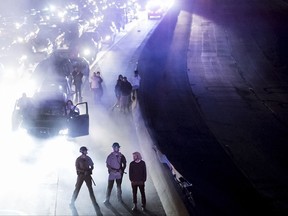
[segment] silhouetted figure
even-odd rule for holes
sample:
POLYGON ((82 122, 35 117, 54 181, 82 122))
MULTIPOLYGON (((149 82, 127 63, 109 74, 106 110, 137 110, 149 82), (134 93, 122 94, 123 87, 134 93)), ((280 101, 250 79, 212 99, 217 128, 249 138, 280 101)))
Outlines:
POLYGON ((91 176, 94 168, 94 164, 92 160, 88 155, 87 157, 88 149, 84 146, 83 145, 80 149, 81 155, 77 158, 75 163, 77 175, 77 181, 75 185, 75 189, 73 193, 70 205, 73 207, 77 198, 82 185, 85 180, 85 182, 89 191, 90 197, 94 207, 97 212, 99 208, 99 207, 96 201, 96 200, 92 186, 92 181, 95 185, 94 181, 91 176))
POLYGON ((117 100, 115 105, 114 104, 113 108, 116 106, 117 107, 121 106, 120 105, 121 91, 121 87, 123 80, 123 76, 120 74, 118 77, 117 82, 116 80, 116 84, 114 88, 115 95, 117 100))
POLYGON ((132 209, 133 211, 137 210, 137 189, 139 188, 141 194, 142 210, 143 211, 145 211, 146 207, 146 201, 145 188, 145 184, 147 177, 146 164, 142 159, 142 157, 140 153, 138 152, 134 152, 133 155, 133 161, 130 163, 129 168, 129 178, 131 182, 132 191, 133 197, 133 204, 134 204, 132 209))
POLYGON ((123 113, 128 112, 130 112, 131 97, 132 87, 131 83, 127 80, 127 77, 123 77, 123 81, 120 88, 121 92, 120 103, 120 108, 123 113))
POLYGON ((82 82, 83 74, 80 69, 80 68, 76 66, 75 68, 74 66, 74 71, 72 73, 73 79, 73 83, 75 86, 75 91, 76 99, 75 97, 76 103, 82 102, 82 82))

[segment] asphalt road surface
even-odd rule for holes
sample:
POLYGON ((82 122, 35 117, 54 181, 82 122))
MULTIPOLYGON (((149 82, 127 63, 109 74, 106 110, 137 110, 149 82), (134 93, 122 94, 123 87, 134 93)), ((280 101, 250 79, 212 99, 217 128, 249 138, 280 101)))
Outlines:
POLYGON ((193 185, 195 207, 188 207, 192 215, 288 215, 287 142, 288 99, 287 95, 288 29, 287 25, 288 5, 283 1, 257 1, 251 0, 233 1, 225 0, 221 1, 195 0, 193 1, 183 1, 166 16, 146 44, 140 57, 138 67, 142 80, 140 95, 140 103, 147 126, 157 145, 170 161, 193 185))

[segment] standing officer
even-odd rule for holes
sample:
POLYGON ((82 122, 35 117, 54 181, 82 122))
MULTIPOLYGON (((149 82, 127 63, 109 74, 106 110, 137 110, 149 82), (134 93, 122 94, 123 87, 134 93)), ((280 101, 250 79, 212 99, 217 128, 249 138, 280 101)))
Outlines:
POLYGON ((92 181, 95 185, 94 181, 91 176, 92 175, 92 171, 94 168, 94 164, 92 160, 87 154, 88 149, 84 146, 83 145, 80 149, 81 155, 77 158, 75 163, 77 175, 77 181, 75 185, 75 189, 73 193, 71 202, 70 206, 74 206, 76 200, 84 180, 88 188, 91 200, 95 209, 98 211, 99 207, 96 201, 92 186, 92 181))
POLYGON ((108 177, 108 184, 106 194, 106 199, 103 204, 109 204, 110 197, 114 182, 115 181, 116 181, 117 189, 117 197, 119 202, 122 202, 122 192, 121 187, 123 175, 126 167, 126 159, 124 155, 119 151, 120 147, 119 143, 115 142, 112 146, 113 150, 108 156, 106 160, 106 165, 108 169, 109 176, 108 177))

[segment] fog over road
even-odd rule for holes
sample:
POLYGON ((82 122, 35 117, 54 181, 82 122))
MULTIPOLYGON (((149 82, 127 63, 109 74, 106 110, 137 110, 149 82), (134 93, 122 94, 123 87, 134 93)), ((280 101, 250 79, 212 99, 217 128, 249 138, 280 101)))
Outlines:
MULTIPOLYGON (((86 185, 83 185, 75 204, 76 208, 72 210, 69 205, 76 181, 75 160, 80 155, 79 148, 84 145, 88 148, 88 154, 94 162, 95 168, 92 175, 96 183, 94 190, 102 215, 131 215, 132 201, 131 187, 128 175, 124 175, 122 186, 124 204, 119 203, 116 199, 114 188, 111 197, 111 205, 108 209, 103 203, 105 196, 108 175, 105 162, 107 156, 112 150, 112 142, 120 142, 121 151, 126 157, 129 164, 132 160, 132 153, 139 150, 149 165, 149 158, 145 157, 140 146, 141 142, 138 139, 132 114, 126 114, 120 113, 119 109, 111 110, 116 100, 114 93, 114 86, 120 73, 130 78, 133 74, 137 61, 136 55, 141 43, 158 22, 158 20, 149 21, 144 15, 140 28, 136 22, 127 26, 127 30, 120 33, 115 46, 107 47, 100 53, 97 65, 90 71, 100 70, 104 81, 104 93, 102 104, 94 105, 92 98, 92 93, 86 84, 83 91, 84 100, 89 102, 90 135, 71 139, 64 137, 55 137, 44 139, 38 139, 20 130, 15 132, 11 132, 11 118, 14 104, 17 98, 30 87, 26 79, 6 79, 0 80, 0 96, 5 99, 0 116, 1 120, 1 156, 0 168, 3 173, 1 178, 0 215, 95 215, 95 211, 91 202, 86 185)), ((151 215, 166 215, 153 181, 149 167, 146 185, 147 199, 147 212, 151 215)))

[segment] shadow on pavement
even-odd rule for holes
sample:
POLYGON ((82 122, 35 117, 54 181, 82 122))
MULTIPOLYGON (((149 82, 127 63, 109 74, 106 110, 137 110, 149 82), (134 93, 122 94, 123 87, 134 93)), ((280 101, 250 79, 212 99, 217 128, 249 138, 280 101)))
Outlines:
POLYGON ((105 204, 106 207, 112 211, 114 215, 118 216, 122 216, 121 215, 117 210, 116 208, 111 205, 111 203, 107 204, 105 204))
MULTIPOLYGON (((78 212, 75 206, 76 205, 70 205, 71 213, 72 211, 72 216, 79 216, 78 212)), ((94 206, 96 213, 97 216, 103 216, 103 215, 100 209, 99 205, 95 206, 94 206)))
POLYGON ((70 208, 73 216, 79 216, 78 212, 75 206, 76 205, 70 205, 70 208))
POLYGON ((158 215, 146 209, 145 211, 142 211, 138 209, 139 210, 133 211, 132 212, 132 207, 127 205, 125 202, 123 202, 121 203, 126 210, 130 213, 132 214, 130 215, 147 215, 152 216, 156 216, 158 215))

